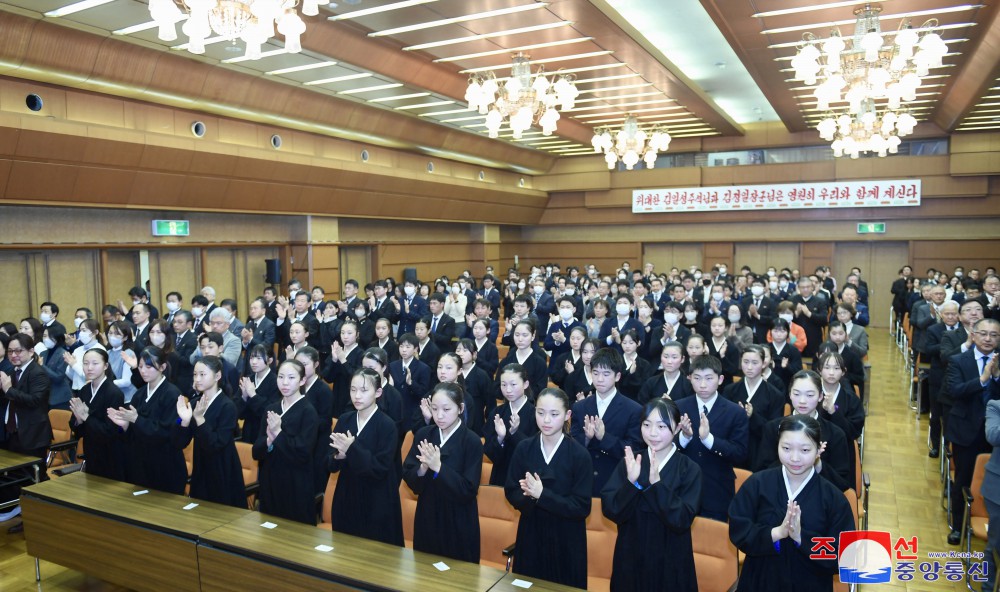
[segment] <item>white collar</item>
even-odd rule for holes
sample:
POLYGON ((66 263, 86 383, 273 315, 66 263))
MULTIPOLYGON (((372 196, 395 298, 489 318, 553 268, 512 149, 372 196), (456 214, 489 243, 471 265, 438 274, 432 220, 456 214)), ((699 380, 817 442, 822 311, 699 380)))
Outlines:
POLYGON ((306 398, 303 396, 299 396, 299 398, 294 401, 290 404, 289 404, 287 408, 284 405, 285 399, 283 396, 281 399, 281 405, 280 407, 281 411, 280 415, 282 416, 286 413, 297 403, 306 398))
POLYGON ((358 429, 358 432, 355 437, 359 436, 362 431, 366 426, 372 418, 378 411, 378 407, 377 404, 372 404, 372 411, 367 419, 362 419, 361 412, 362 411, 358 411, 356 416, 358 429))
POLYGON ((155 386, 150 385, 152 384, 147 383, 147 394, 145 402, 148 402, 152 397, 156 391, 166 380, 165 376, 161 375, 160 380, 155 386))
POLYGON ((540 446, 544 461, 545 461, 546 465, 550 464, 551 460, 555 455, 565 438, 565 434, 560 434, 559 439, 553 448, 550 454, 546 454, 545 447, 545 439, 543 435, 539 435, 540 446))
POLYGON ((461 429, 461 420, 457 420, 455 425, 447 435, 439 428, 439 448, 443 448, 449 439, 461 429))
POLYGON ((518 414, 519 412, 524 406, 527 402, 527 397, 522 395, 520 404, 515 409, 514 402, 508 402, 509 408, 510 406, 512 416, 518 414))
POLYGON ((718 391, 716 391, 711 398, 706 401, 701 400, 696 394, 696 399, 700 412, 702 407, 707 407, 708 413, 710 413, 714 407, 714 405, 717 401, 719 396, 718 391))
POLYGON ((474 340, 477 347, 477 351, 481 350, 483 346, 487 343, 488 339, 489 338, 483 338, 482 340, 478 339, 474 340))
POLYGON ((756 385, 751 389, 749 380, 745 379, 742 381, 745 385, 745 387, 747 394, 747 402, 750 402, 753 397, 763 383, 764 381, 763 376, 759 377, 756 385))
POLYGON ((787 470, 783 465, 781 468, 782 474, 787 496, 789 501, 794 500, 798 494, 802 491, 815 474, 815 468, 810 468, 809 472, 802 482, 799 484, 798 488, 792 491, 788 476, 787 470))
POLYGON ((519 364, 523 365, 533 354, 533 350, 529 349, 527 355, 523 356, 523 360, 520 350, 515 350, 515 355, 517 360, 519 364))
POLYGON ((616 390, 606 397, 602 398, 599 394, 595 393, 595 403, 597 407, 598 415, 601 419, 617 394, 617 388, 616 390))
POLYGON ((262 377, 258 378, 255 372, 254 379, 254 383, 255 387, 259 387, 262 382, 267 377, 271 370, 269 366, 267 366, 262 377))
MULTIPOLYGON (((671 444, 670 450, 664 458, 658 462, 656 472, 660 473, 664 467, 677 450, 677 446, 675 444, 671 444)), ((648 458, 653 458, 652 452, 647 446, 647 452, 648 458)))

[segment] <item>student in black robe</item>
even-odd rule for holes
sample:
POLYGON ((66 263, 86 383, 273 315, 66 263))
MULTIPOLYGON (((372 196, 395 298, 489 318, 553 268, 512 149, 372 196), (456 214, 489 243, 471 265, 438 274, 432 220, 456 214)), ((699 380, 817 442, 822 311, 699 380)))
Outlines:
POLYGON ((430 403, 434 423, 417 431, 403 468, 403 477, 409 487, 418 497, 413 526, 413 549, 459 560, 478 563, 480 558, 480 538, 477 497, 482 469, 483 446, 478 436, 466 427, 462 420, 464 395, 458 383, 440 383, 431 390, 430 403))
MULTIPOLYGON (((826 445, 818 472, 820 476, 834 484, 841 491, 854 487, 854 470, 853 451, 843 431, 837 425, 822 417, 819 411, 823 398, 822 380, 816 373, 809 370, 802 370, 793 379, 790 390, 793 413, 810 416, 817 420, 822 438, 826 445)), ((765 426, 758 449, 759 453, 757 464, 753 469, 759 471, 775 466, 780 459, 777 451, 780 423, 784 417, 770 422, 765 426)))
POLYGON ((720 392, 733 382, 733 376, 739 376, 740 370, 740 359, 741 349, 738 340, 726 336, 730 323, 726 317, 713 317, 709 325, 711 334, 705 342, 709 354, 721 360, 723 381, 720 387, 720 392))
POLYGON ((787 394, 787 385, 774 371, 774 362, 772 356, 772 349, 769 345, 761 344, 764 349, 765 358, 764 369, 762 376, 772 386, 784 397, 786 403, 788 403, 787 394))
POLYGON ((304 366, 296 360, 287 360, 279 366, 276 377, 281 399, 267 408, 259 435, 252 448, 253 458, 259 462, 260 512, 314 525, 316 524, 314 451, 319 418, 315 410, 302 392, 306 379, 304 366))
POLYGON ((248 350, 248 361, 252 374, 240 379, 240 396, 234 399, 239 414, 239 418, 243 420, 243 425, 240 440, 244 442, 255 443, 261 431, 267 409, 280 400, 281 396, 278 390, 275 373, 271 369, 273 358, 263 344, 259 344, 248 350))
POLYGON ((334 342, 331 351, 331 356, 322 372, 322 377, 328 382, 333 383, 333 416, 338 418, 342 415, 351 411, 351 381, 354 374, 361 366, 361 362, 364 350, 357 344, 358 328, 356 321, 348 317, 343 322, 341 328, 341 343, 334 342))
POLYGON ((90 381, 75 392, 69 403, 73 415, 70 419, 69 425, 75 436, 83 439, 86 473, 117 480, 125 480, 125 462, 124 439, 118 427, 110 420, 107 412, 109 408, 118 409, 124 405, 124 394, 114 383, 114 377, 108 373, 109 363, 108 353, 102 348, 92 348, 85 353, 83 359, 84 376, 90 381))
POLYGON ((197 499, 246 508, 247 502, 241 464, 235 443, 239 431, 235 404, 220 386, 223 369, 222 360, 215 356, 206 356, 199 359, 194 366, 194 387, 197 394, 193 408, 188 400, 182 396, 178 397, 176 409, 180 421, 173 430, 172 439, 176 447, 183 449, 193 440, 192 471, 190 482, 190 497, 197 499))
POLYGON ((355 372, 350 384, 350 397, 355 410, 345 413, 339 420, 330 438, 332 450, 329 457, 329 472, 340 472, 331 507, 332 530, 402 547, 404 542, 398 480, 390 478, 394 473, 393 458, 397 447, 397 429, 392 419, 378 409, 376 401, 381 394, 380 378, 376 372, 363 368, 355 372))
POLYGON ((742 380, 727 387, 721 395, 728 400, 741 406, 747 413, 749 424, 748 457, 736 466, 749 470, 758 464, 759 446, 765 426, 770 422, 783 416, 785 399, 784 394, 779 392, 762 378, 764 359, 764 346, 752 344, 745 347, 741 355, 741 368, 744 376, 742 380))
POLYGON ((432 371, 436 368, 438 360, 442 353, 441 349, 435 342, 431 336, 430 327, 433 319, 429 316, 425 316, 415 322, 414 329, 414 333, 418 341, 417 358, 429 366, 432 371))
POLYGON ((462 339, 457 343, 455 352, 462 362, 461 373, 464 379, 466 414, 468 418, 467 427, 477 434, 482 434, 486 410, 496 404, 493 397, 492 378, 478 365, 476 349, 471 339, 462 339))
POLYGON ((375 338, 372 342, 371 347, 377 347, 384 350, 390 363, 400 359, 398 345, 393 337, 391 321, 385 318, 380 318, 375 323, 375 338))
POLYGON ((581 588, 587 588, 587 554, 586 521, 591 509, 593 470, 590 455, 585 448, 565 432, 571 413, 570 398, 560 389, 549 388, 542 391, 536 400, 536 421, 539 433, 519 443, 512 457, 505 487, 505 494, 509 502, 520 511, 512 571, 522 576, 535 577, 561 584, 581 588))
POLYGON ((617 391, 635 402, 643 385, 651 374, 653 369, 648 361, 639 356, 637 349, 640 343, 638 335, 634 329, 625 331, 621 336, 621 344, 625 366, 620 378, 616 385, 617 391))
POLYGON ((644 408, 641 431, 646 448, 635 456, 630 446, 625 449, 625 458, 613 473, 601 492, 603 514, 619 525, 614 554, 611 586, 612 590, 643 592, 648 590, 697 591, 697 581, 690 528, 698 511, 701 495, 701 471, 699 466, 685 455, 678 454, 674 439, 681 414, 672 399, 654 398, 644 408))
POLYGON ((830 421, 842 429, 849 441, 855 441, 860 437, 865 423, 865 416, 862 402, 846 378, 846 362, 840 354, 831 352, 822 354, 819 358, 817 370, 822 377, 824 395, 820 413, 823 418, 830 421))
POLYGON ((488 376, 494 377, 499 366, 499 353, 495 342, 489 339, 490 325, 490 319, 478 319, 473 322, 472 328, 473 342, 475 345, 477 363, 488 376))
POLYGON ((579 365, 566 379, 564 391, 570 396, 571 400, 580 401, 595 392, 591 366, 591 361, 594 355, 600 348, 600 342, 595 338, 586 338, 582 344, 580 350, 581 355, 579 365))
POLYGON ((568 339, 569 349, 553 359, 549 369, 549 375, 550 381, 569 394, 572 394, 565 388, 568 377, 582 364, 581 359, 580 349, 587 337, 586 327, 582 325, 574 325, 570 331, 568 339))
POLYGON ((527 374, 519 364, 509 364, 501 371, 500 378, 501 389, 505 402, 497 406, 488 414, 483 430, 485 440, 484 453, 493 462, 489 484, 502 486, 506 485, 510 461, 518 444, 536 434, 538 430, 534 417, 535 409, 531 402, 527 374))
POLYGON ((733 498, 729 511, 730 539, 735 546, 746 554, 738 584, 740 590, 776 590, 800 592, 829 592, 833 590, 833 579, 838 572, 837 558, 840 532, 856 529, 850 504, 838 487, 816 475, 815 463, 821 462, 818 451, 823 438, 818 421, 808 416, 794 415, 780 419, 778 440, 774 443, 781 465, 752 474, 733 498), (831 537, 831 559, 815 559, 811 557, 815 537, 831 537))
POLYGON ((327 467, 329 451, 329 438, 332 430, 333 410, 333 394, 331 388, 319 377, 320 359, 319 351, 309 345, 300 349, 296 354, 295 359, 304 366, 305 374, 304 395, 316 412, 318 417, 316 438, 313 450, 313 476, 315 487, 315 493, 322 494, 325 490, 330 472, 327 467))
POLYGON ((775 319, 770 334, 771 339, 770 348, 773 361, 773 371, 786 386, 790 385, 791 378, 802 369, 802 357, 800 352, 795 346, 788 342, 790 327, 788 322, 784 319, 775 319))
POLYGON ((183 495, 188 476, 183 451, 171 444, 171 432, 178 419, 176 407, 180 391, 166 377, 168 355, 158 347, 148 346, 139 353, 137 372, 144 382, 133 397, 128 408, 122 407, 108 409, 108 415, 112 422, 125 432, 126 481, 139 486, 183 495))
POLYGON ((512 330, 513 347, 511 347, 506 357, 500 363, 494 386, 494 392, 499 396, 500 386, 500 374, 507 365, 514 363, 521 365, 527 373, 529 384, 533 392, 537 393, 546 388, 548 382, 547 363, 545 356, 535 349, 535 331, 534 324, 530 319, 518 322, 512 330))
POLYGON ((682 371, 685 360, 685 350, 683 344, 677 341, 671 341, 663 344, 660 356, 660 366, 663 371, 647 379, 640 390, 637 402, 643 405, 654 399, 665 397, 676 402, 688 396, 693 396, 694 392, 689 379, 682 371))
POLYGON ((401 394, 390 382, 388 374, 388 361, 386 352, 378 348, 370 348, 363 353, 362 367, 375 371, 380 376, 382 392, 376 403, 381 411, 390 417, 396 427, 397 433, 397 444, 393 462, 397 484, 403 479, 401 447, 407 430, 404 426, 401 394))

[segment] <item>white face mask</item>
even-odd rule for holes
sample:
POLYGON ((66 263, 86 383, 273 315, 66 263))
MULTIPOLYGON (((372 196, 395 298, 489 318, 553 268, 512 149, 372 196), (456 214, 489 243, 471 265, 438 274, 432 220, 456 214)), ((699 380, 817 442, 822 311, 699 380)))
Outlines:
POLYGON ((74 318, 74 324, 77 329, 81 326, 84 320, 85 319, 79 318, 74 318))
POLYGON ((41 313, 39 319, 40 321, 43 325, 48 323, 52 320, 52 316, 48 313, 41 313))
POLYGON ((679 319, 677 314, 672 312, 664 313, 664 318, 665 322, 672 325, 678 323, 679 319))
POLYGON ((758 297, 762 296, 764 292, 764 288, 761 286, 752 286, 751 288, 751 292, 753 296, 758 297))
POLYGON ((141 301, 139 300, 133 300, 133 306, 138 305, 141 301))
POLYGON ((559 315, 564 322, 568 322, 574 318, 574 310, 570 309, 559 309, 559 315))
POLYGON ((570 287, 566 287, 564 291, 565 295, 571 296, 575 294, 575 288, 570 287))
POLYGON ((713 292, 711 296, 714 301, 717 302, 721 302, 723 299, 723 293, 719 292, 713 292))
POLYGON ((46 349, 50 349, 50 350, 54 348, 56 344, 55 343, 52 339, 45 337, 47 338, 44 338, 42 343, 43 343, 46 349))
POLYGON ((79 339, 81 343, 85 346, 89 344, 93 341, 93 334, 89 332, 85 331, 81 331, 79 334, 79 339))
POLYGON ((199 307, 192 307, 191 312, 194 317, 197 318, 202 316, 204 312, 203 308, 199 307))
POLYGON ((719 274, 721 275, 725 275, 727 272, 727 268, 720 268, 719 270, 719 274))
POLYGON ((700 280, 702 277, 702 273, 700 272, 696 272, 695 274, 694 272, 694 277, 696 280, 700 280))
POLYGON ((404 288, 404 292, 406 296, 411 298, 414 296, 415 292, 415 287, 413 286, 405 286, 404 288))
POLYGON ((770 290, 774 291, 778 289, 778 283, 773 281, 772 281, 768 284, 770 290))
POLYGON ((123 337, 109 336, 108 339, 109 345, 113 348, 117 348, 122 346, 123 342, 123 337))
POLYGON ((963 277, 963 272, 959 271, 955 271, 954 274, 954 276, 959 278, 963 277))
POLYGON ((788 283, 786 282, 779 282, 779 286, 781 290, 783 290, 787 289, 788 285, 788 283))
POLYGON ((544 291, 544 286, 538 285, 537 285, 533 287, 533 291, 535 295, 541 295, 544 291))
POLYGON ((155 334, 150 334, 149 338, 151 344, 157 347, 162 347, 165 342, 165 335, 162 333, 157 333, 155 334))
POLYGON ((461 294, 461 288, 457 285, 452 287, 452 293, 457 294, 461 294))
POLYGON ((787 314, 782 314, 778 315, 780 319, 782 319, 789 323, 792 323, 793 319, 794 318, 792 314, 789 314, 785 313, 787 314))
POLYGON ((466 284, 465 282, 461 282, 459 285, 459 287, 461 290, 465 290, 466 286, 466 284))
POLYGON ((740 314, 736 313, 728 315, 729 322, 731 323, 737 323, 739 322, 741 318, 740 314))
POLYGON ((167 310, 172 313, 176 312, 181 309, 180 303, 173 301, 167 301, 166 306, 167 310))
POLYGON ((768 270, 767 272, 767 276, 770 277, 775 277, 776 273, 776 272, 772 270, 768 270))
POLYGON ((626 316, 630 313, 631 307, 627 304, 616 304, 616 313, 620 316, 626 316))
POLYGON ((697 317, 697 311, 685 311, 684 314, 686 320, 689 321, 694 321, 697 317))
POLYGON ((526 282, 522 281, 517 284, 519 290, 524 290, 526 286, 526 282))
POLYGON ((623 274, 619 274, 618 277, 619 280, 625 280, 626 278, 626 274, 622 273, 623 274))

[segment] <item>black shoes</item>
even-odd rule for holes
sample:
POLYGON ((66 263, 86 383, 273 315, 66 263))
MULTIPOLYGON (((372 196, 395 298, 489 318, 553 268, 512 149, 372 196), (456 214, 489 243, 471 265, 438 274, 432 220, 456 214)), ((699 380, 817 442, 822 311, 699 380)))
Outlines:
POLYGON ((961 533, 953 529, 948 536, 948 545, 959 545, 961 541, 961 533))
POLYGON ((933 448, 929 450, 929 455, 927 455, 931 458, 939 458, 940 454, 940 452, 938 448, 933 448))

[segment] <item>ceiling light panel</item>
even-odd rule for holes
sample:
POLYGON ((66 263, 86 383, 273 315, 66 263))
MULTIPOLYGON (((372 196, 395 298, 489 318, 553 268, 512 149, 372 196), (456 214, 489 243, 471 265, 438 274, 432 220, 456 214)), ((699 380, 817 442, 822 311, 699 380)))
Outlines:
POLYGON ((443 19, 412 24, 374 32, 367 34, 371 37, 391 36, 409 32, 439 27, 459 23, 472 21, 510 14, 519 13, 546 8, 549 4, 545 2, 536 2, 538 3, 525 4, 489 11, 475 13, 443 19))
POLYGON ((531 33, 552 29, 556 29, 572 25, 572 21, 559 21, 552 23, 547 23, 493 32, 432 41, 403 47, 403 51, 409 51, 424 50, 458 44, 465 44, 481 40, 531 33))

